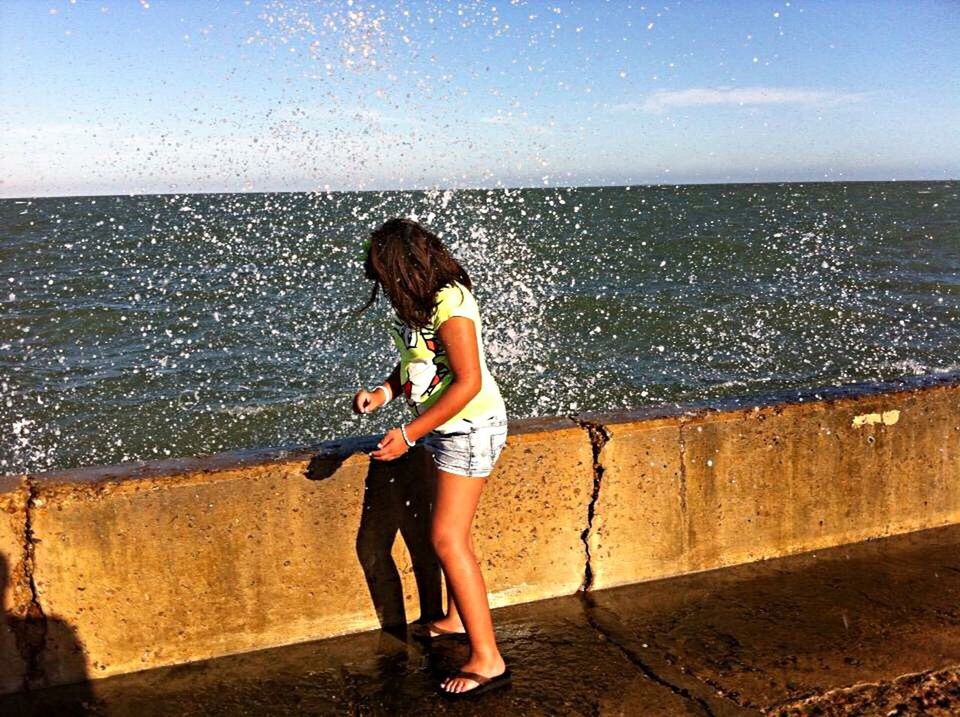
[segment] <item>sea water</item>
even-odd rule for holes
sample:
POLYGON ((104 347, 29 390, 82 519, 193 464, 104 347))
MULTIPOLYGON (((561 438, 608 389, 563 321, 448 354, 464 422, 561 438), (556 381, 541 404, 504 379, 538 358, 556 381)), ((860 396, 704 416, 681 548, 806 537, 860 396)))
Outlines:
POLYGON ((386 331, 391 311, 384 300, 358 318, 354 313, 371 291, 358 257, 368 231, 392 215, 412 216, 438 232, 472 277, 482 313, 486 355, 513 418, 682 402, 960 370, 960 186, 955 181, 602 187, 393 192, 116 196, 0 200, 0 474, 215 452, 234 448, 309 443, 350 434, 379 432, 408 417, 400 401, 376 416, 355 416, 349 408, 354 391, 385 379, 397 358, 386 331))

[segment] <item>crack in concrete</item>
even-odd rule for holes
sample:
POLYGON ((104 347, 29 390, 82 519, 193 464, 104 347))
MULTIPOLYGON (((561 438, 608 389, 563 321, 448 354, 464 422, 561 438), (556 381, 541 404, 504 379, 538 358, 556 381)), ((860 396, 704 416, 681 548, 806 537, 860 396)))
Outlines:
POLYGON ((603 477, 604 467, 601 461, 601 453, 603 448, 610 439, 610 435, 606 428, 601 424, 579 419, 574 415, 568 417, 588 432, 591 443, 593 458, 593 484, 591 497, 588 507, 586 526, 581 533, 581 540, 584 546, 585 556, 584 578, 580 590, 587 591, 592 588, 594 578, 589 540, 603 477))
POLYGON ((26 665, 26 673, 24 679, 24 691, 29 691, 31 687, 43 684, 44 674, 41 659, 45 646, 48 626, 47 619, 40 602, 35 576, 35 546, 38 542, 33 533, 32 512, 37 500, 37 489, 30 477, 26 475, 27 495, 24 516, 24 557, 23 568, 30 592, 30 601, 27 608, 27 614, 17 637, 18 649, 26 665))
POLYGON ((686 688, 671 682, 654 671, 636 652, 620 642, 614 636, 604 629, 593 613, 599 609, 590 594, 583 592, 579 594, 584 607, 584 613, 589 625, 608 642, 613 646, 635 667, 646 677, 653 682, 669 690, 676 695, 700 708, 707 717, 716 717, 706 700, 701 697, 694 695, 686 688))
MULTIPOLYGON (((682 672, 705 685, 711 689, 719 696, 740 708, 745 710, 762 711, 763 708, 747 699, 742 699, 740 694, 734 690, 727 690, 722 684, 717 681, 699 674, 687 665, 683 664, 679 656, 667 651, 666 655, 666 659, 668 663, 677 665, 682 672)), ((749 669, 748 672, 762 672, 761 670, 749 669)))
POLYGON ((681 520, 683 521, 683 528, 681 532, 681 546, 683 554, 686 555, 689 548, 689 535, 687 502, 686 450, 684 432, 685 421, 681 418, 678 425, 679 474, 679 503, 681 520))
MULTIPOLYGON (((689 692, 686 688, 672 683, 659 675, 632 650, 617 641, 604 629, 591 613, 598 608, 589 594, 594 578, 589 540, 605 468, 601 459, 602 450, 610 439, 610 433, 603 424, 582 419, 575 415, 567 416, 586 431, 590 439, 593 455, 593 486, 585 528, 581 533, 585 554, 584 580, 579 593, 584 604, 587 620, 591 627, 613 645, 650 680, 665 687, 681 697, 697 705, 710 717, 714 714, 706 700, 689 692)), ((679 485, 681 514, 687 516, 686 496, 686 481, 685 438, 683 432, 685 421, 681 420, 678 429, 680 487, 679 485)), ((740 702, 736 695, 730 694, 719 685, 695 673, 684 666, 679 664, 680 670, 702 684, 716 691, 719 696, 741 709, 757 709, 752 705, 740 702)), ((683 540, 685 549, 689 539, 684 530, 683 540)))

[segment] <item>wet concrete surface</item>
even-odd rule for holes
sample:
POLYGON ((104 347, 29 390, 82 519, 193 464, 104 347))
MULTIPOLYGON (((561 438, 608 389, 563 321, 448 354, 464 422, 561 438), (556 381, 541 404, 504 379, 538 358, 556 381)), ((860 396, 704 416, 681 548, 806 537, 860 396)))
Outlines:
POLYGON ((466 644, 445 640, 426 648, 414 640, 384 632, 365 633, 115 677, 84 684, 0 698, 0 715, 92 714, 115 715, 443 714, 486 715, 620 714, 625 715, 839 715, 960 714, 960 525, 747 565, 499 609, 493 613, 502 650, 515 675, 512 687, 466 702, 450 703, 434 693, 438 679, 466 659, 466 644))

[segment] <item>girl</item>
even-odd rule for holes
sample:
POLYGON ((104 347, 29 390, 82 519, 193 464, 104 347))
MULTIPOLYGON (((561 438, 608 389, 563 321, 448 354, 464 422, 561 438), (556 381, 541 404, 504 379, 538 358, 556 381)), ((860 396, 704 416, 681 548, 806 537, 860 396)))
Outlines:
POLYGON ((421 441, 432 454, 437 470, 437 490, 432 515, 431 538, 449 587, 447 616, 426 626, 428 637, 467 633, 471 656, 459 672, 445 679, 439 687, 444 694, 455 697, 471 696, 507 684, 512 676, 497 647, 484 581, 475 556, 470 529, 485 480, 499 457, 507 436, 507 421, 504 403, 494 378, 487 369, 482 345, 480 317, 469 277, 435 234, 411 219, 391 218, 373 232, 365 244, 364 272, 375 285, 361 312, 374 303, 382 287, 397 314, 390 333, 400 352, 400 360, 384 383, 369 391, 361 389, 354 397, 354 411, 369 414, 402 393, 415 417, 410 422, 386 432, 372 458, 393 461, 421 441))

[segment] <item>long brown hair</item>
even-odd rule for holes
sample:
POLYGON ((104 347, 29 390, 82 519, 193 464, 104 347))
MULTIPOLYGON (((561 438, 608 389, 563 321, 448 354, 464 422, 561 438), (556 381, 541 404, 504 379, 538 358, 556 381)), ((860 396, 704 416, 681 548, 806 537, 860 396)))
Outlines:
POLYGON ((356 313, 361 313, 375 303, 380 287, 384 291, 401 321, 412 328, 423 328, 429 325, 435 306, 435 293, 455 280, 472 291, 472 284, 467 273, 446 248, 437 235, 414 220, 396 217, 388 220, 371 233, 363 272, 374 284, 368 301, 356 313))

